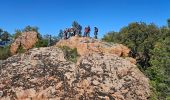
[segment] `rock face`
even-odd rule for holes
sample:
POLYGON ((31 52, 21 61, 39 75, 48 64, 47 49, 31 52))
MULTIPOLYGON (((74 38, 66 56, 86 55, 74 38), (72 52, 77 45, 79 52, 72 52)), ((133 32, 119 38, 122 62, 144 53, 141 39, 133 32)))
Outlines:
POLYGON ((128 55, 130 51, 130 49, 129 49, 125 46, 124 46, 121 44, 111 44, 104 42, 94 39, 82 37, 74 36, 76 37, 72 37, 66 40, 62 40, 57 43, 56 46, 67 46, 71 48, 77 48, 78 53, 81 55, 87 55, 85 54, 96 52, 101 53, 114 54, 120 56, 126 56, 124 57, 128 56, 128 55))
POLYGON ((0 100, 11 100, 15 99, 20 100, 80 100, 139 100, 147 100, 150 96, 150 91, 148 79, 140 72, 136 65, 132 64, 130 61, 118 56, 114 54, 93 52, 80 57, 76 63, 68 61, 64 58, 64 53, 60 48, 54 47, 49 47, 45 48, 41 48, 37 49, 37 48, 30 50, 23 54, 18 54, 13 56, 2 62, 0 66, 0 91, 1 95, 0 100))
POLYGON ((33 47, 33 46, 38 40, 38 36, 37 38, 38 33, 33 31, 29 31, 31 32, 23 32, 22 35, 17 38, 11 45, 11 46, 10 50, 13 55, 16 54, 17 50, 19 47, 20 46, 24 47, 22 48, 26 50, 27 50, 33 47))

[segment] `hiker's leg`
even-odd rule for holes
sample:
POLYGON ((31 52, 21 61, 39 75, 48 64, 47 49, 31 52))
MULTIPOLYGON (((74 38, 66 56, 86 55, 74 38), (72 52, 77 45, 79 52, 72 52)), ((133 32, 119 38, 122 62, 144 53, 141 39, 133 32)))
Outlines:
POLYGON ((90 32, 88 32, 88 37, 90 37, 90 32))

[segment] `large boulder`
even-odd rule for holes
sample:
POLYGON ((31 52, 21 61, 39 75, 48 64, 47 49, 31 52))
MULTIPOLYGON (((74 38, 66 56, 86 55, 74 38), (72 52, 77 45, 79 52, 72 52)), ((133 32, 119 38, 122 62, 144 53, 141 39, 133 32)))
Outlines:
POLYGON ((28 32, 24 32, 21 34, 22 35, 18 37, 11 45, 10 50, 13 55, 16 54, 17 51, 20 45, 24 50, 27 50, 33 47, 36 42, 38 41, 38 36, 37 38, 38 34, 39 33, 32 31, 28 32))
POLYGON ((104 53, 100 53, 96 52, 81 56, 77 61, 77 63, 70 62, 65 59, 63 51, 59 48, 54 46, 54 47, 39 48, 39 49, 35 48, 30 50, 23 54, 18 54, 13 56, 2 62, 0 69, 0 99, 3 100, 55 100, 116 100, 147 100, 150 96, 150 92, 149 81, 138 68, 135 64, 132 63, 124 57, 120 57, 114 54, 104 53))
POLYGON ((82 55, 86 55, 90 53, 98 52, 99 53, 103 53, 114 54, 118 56, 122 56, 127 57, 130 51, 130 49, 125 46, 121 44, 115 44, 99 41, 101 40, 91 39, 93 38, 82 37, 74 36, 76 37, 72 37, 66 40, 62 40, 58 42, 57 42, 56 46, 58 47, 63 46, 67 46, 71 48, 77 48, 78 53, 82 56, 82 55))

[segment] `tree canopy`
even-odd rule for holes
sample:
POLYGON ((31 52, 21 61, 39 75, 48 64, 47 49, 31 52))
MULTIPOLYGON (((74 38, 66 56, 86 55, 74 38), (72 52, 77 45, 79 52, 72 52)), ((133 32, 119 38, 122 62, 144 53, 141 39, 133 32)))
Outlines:
POLYGON ((166 21, 168 21, 168 26, 170 29, 170 18, 166 21))
POLYGON ((82 27, 77 21, 73 21, 72 26, 74 28, 77 30, 79 35, 81 36, 82 32, 81 34, 82 28, 82 27))
POLYGON ((163 99, 164 100, 170 98, 170 77, 169 79, 170 73, 170 29, 169 29, 165 26, 161 27, 157 27, 155 24, 151 23, 152 24, 148 24, 141 22, 134 22, 136 23, 131 23, 127 26, 123 27, 119 32, 111 32, 106 34, 103 38, 104 41, 119 43, 121 43, 127 46, 131 49, 131 51, 129 55, 137 60, 137 64, 141 70, 145 75, 149 77, 151 81, 151 85, 153 86, 154 95, 152 99, 159 100, 163 99))
POLYGON ((26 32, 33 31, 34 31, 38 33, 38 30, 39 28, 35 26, 31 26, 29 25, 27 26, 22 30, 26 32))

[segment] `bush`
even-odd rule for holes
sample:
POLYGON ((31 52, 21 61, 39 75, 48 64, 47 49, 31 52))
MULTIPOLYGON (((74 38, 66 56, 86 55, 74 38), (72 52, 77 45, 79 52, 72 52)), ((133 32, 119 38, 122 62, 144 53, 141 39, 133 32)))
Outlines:
POLYGON ((16 39, 20 36, 22 35, 22 31, 21 30, 17 30, 16 30, 14 35, 13 33, 13 38, 16 39))
POLYGON ((156 87, 156 82, 154 81, 150 81, 150 85, 152 86, 151 89, 152 93, 151 94, 150 100, 158 100, 157 97, 158 99, 158 94, 155 87, 156 87))
POLYGON ((46 39, 39 39, 35 45, 33 46, 37 48, 42 47, 47 47, 48 45, 48 40, 46 39))
POLYGON ((20 45, 18 49, 17 48, 17 53, 24 53, 26 50, 25 51, 21 45, 20 45))
POLYGON ((77 52, 77 49, 76 48, 72 49, 66 46, 61 46, 63 47, 60 47, 64 53, 65 59, 71 61, 75 63, 76 61, 77 63, 77 57, 79 56, 77 52))
POLYGON ((156 43, 153 50, 151 50, 152 55, 150 59, 150 62, 151 66, 145 70, 146 74, 151 80, 156 82, 156 84, 155 85, 151 85, 156 89, 158 95, 158 99, 164 99, 168 98, 168 97, 170 94, 170 77, 169 79, 170 73, 170 46, 169 48, 170 42, 170 36, 167 36, 167 37, 163 39, 164 38, 159 39, 156 43))
POLYGON ((4 60, 11 56, 10 50, 10 46, 9 46, 2 48, 0 46, 0 60, 4 60))

